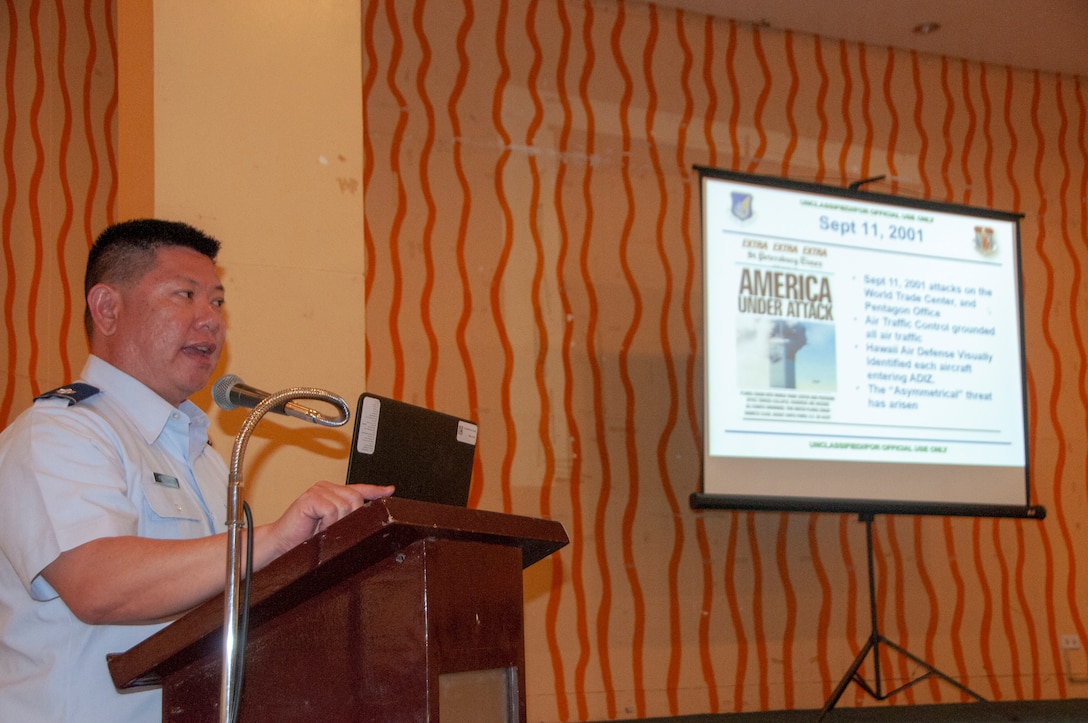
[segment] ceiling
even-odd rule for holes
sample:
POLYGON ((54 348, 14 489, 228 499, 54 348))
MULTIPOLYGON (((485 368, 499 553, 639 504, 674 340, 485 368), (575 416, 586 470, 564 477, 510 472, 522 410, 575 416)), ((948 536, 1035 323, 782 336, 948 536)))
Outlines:
POLYGON ((1088 0, 649 0, 657 5, 674 7, 778 30, 787 30, 879 46, 887 46, 1014 67, 1088 77, 1088 0), (924 36, 912 30, 924 23, 939 23, 939 30, 924 36))

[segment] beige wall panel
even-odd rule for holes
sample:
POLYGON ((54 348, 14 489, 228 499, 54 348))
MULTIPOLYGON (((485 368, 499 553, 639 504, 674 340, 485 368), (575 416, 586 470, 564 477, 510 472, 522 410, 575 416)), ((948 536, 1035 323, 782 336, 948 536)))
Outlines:
MULTIPOLYGON (((365 367, 364 254, 362 236, 359 4, 338 0, 314 3, 249 1, 228 3, 160 1, 155 3, 155 214, 189 222, 218 237, 225 244, 219 260, 226 285, 230 325, 227 352, 220 368, 270 392, 293 386, 316 386, 347 397, 360 393, 365 367)), ((243 471, 252 488, 251 504, 259 521, 276 517, 301 487, 321 477, 340 478, 349 429, 343 428, 334 447, 313 458, 279 449, 264 452, 259 444, 246 455, 263 456, 260 473, 288 481, 263 485, 254 472, 243 471)), ((282 425, 275 447, 303 444, 307 436, 330 433, 296 420, 261 421, 257 441, 264 424, 282 425)), ((224 418, 215 425, 217 442, 229 457, 234 422, 224 418)))

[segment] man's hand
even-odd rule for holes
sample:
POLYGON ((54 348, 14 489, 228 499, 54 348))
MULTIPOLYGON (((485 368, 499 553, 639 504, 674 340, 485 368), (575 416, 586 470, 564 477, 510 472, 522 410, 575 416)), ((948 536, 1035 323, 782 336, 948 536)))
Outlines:
MULTIPOLYGON (((101 538, 64 552, 41 573, 79 619, 90 624, 151 622, 170 618, 184 612, 223 590, 226 555, 225 535, 219 535, 186 540, 164 540, 130 536, 101 538)), ((255 528, 253 570, 259 570, 276 558, 363 505, 367 501, 390 496, 394 487, 365 485, 336 485, 325 481, 317 483, 293 502, 278 520, 255 528)))
POLYGON ((393 493, 393 486, 353 485, 342 485, 321 481, 311 487, 293 502, 279 519, 267 526, 270 539, 270 546, 259 552, 255 549, 253 566, 257 569, 323 530, 360 507, 367 501, 387 497, 393 493))

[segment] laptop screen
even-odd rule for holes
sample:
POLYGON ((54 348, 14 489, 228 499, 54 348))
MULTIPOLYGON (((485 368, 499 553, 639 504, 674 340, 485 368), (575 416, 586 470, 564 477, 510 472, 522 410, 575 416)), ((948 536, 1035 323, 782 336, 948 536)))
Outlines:
POLYGON ((471 481, 478 426, 472 421, 401 401, 364 392, 357 403, 352 448, 348 463, 347 484, 396 485, 394 496, 423 501, 459 506, 467 505, 471 481))

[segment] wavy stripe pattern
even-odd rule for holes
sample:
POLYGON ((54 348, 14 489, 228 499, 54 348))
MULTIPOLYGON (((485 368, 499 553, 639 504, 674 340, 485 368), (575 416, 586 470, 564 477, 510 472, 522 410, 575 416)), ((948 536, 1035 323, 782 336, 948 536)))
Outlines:
POLYGON ((8 0, 1 11, 0 34, 4 80, 3 175, 5 181, 0 224, 3 254, 2 302, 4 315, 3 381, 0 385, 0 427, 25 407, 36 393, 71 379, 86 357, 83 324, 82 277, 87 251, 94 235, 114 219, 116 199, 116 52, 113 2, 72 1, 16 2, 8 0))
MULTIPOLYGON (((1085 485, 1060 482, 1081 477, 1088 460, 1064 453, 1071 428, 1085 429, 1086 394, 1058 394, 1059 379, 1084 378, 1084 347, 1068 325, 1078 292, 1085 231, 1077 220, 1085 165, 1082 86, 1057 77, 756 28, 639 3, 544 0, 529 3, 403 2, 366 29, 366 76, 390 79, 363 88, 373 166, 366 197, 368 223, 390 230, 389 247, 407 248, 433 212, 432 254, 444 243, 464 248, 465 278, 436 274, 433 299, 458 300, 464 312, 463 368, 473 367, 477 398, 471 402, 444 360, 372 357, 367 383, 378 390, 404 379, 404 394, 433 385, 436 405, 475 413, 481 420, 480 464, 485 470, 473 504, 563 520, 573 541, 545 571, 528 571, 530 622, 530 666, 544 673, 528 695, 535 720, 572 720, 818 706, 869 633, 863 529, 855 520, 818 515, 691 512, 680 500, 697 486, 700 418, 698 219, 693 163, 841 184, 885 173, 875 190, 1022 211, 1028 336, 1031 404, 1035 497, 1054 511, 1047 523, 916 518, 879 520, 875 530, 881 631, 996 699, 1067 694, 1054 640, 1061 631, 1082 634, 1075 546, 1084 540, 1067 521, 1087 505, 1085 485), (473 25, 455 53, 442 53, 438 35, 406 41, 421 12, 426 27, 473 25), (412 178, 441 175, 442 149, 453 147, 457 181, 441 193, 410 185, 412 178), (396 183, 404 183, 403 227, 381 198, 396 183), (411 97, 400 79, 421 72, 428 56, 474 59, 426 66, 411 97), (428 119, 428 105, 445 102, 457 128, 428 119), (383 134, 395 107, 406 126, 395 139, 383 134), (1050 584, 1053 602, 1026 591, 1050 584), (389 39, 406 38, 394 55, 389 39)), ((386 257, 377 246, 367 312, 423 354, 439 355, 406 340, 436 335, 438 351, 452 344, 447 331, 402 307, 387 311, 392 290, 425 273, 427 260, 386 257)), ((902 703, 960 700, 961 694, 936 681, 902 692, 902 703)), ((895 686, 914 672, 908 662, 886 652, 881 669, 895 686)), ((380 325, 369 324, 372 349, 389 344, 380 325)), ((856 690, 850 703, 871 702, 856 690)))
MULTIPOLYGON (((1078 524, 1088 510, 1088 345, 1084 338, 1083 261, 1088 244, 1088 113, 1083 80, 767 30, 628 0, 362 0, 364 162, 368 388, 479 419, 481 430, 472 506, 561 519, 573 539, 570 547, 525 572, 529 718, 546 722, 819 707, 869 634, 864 527, 849 516, 690 511, 683 498, 698 487, 702 406, 698 190, 692 164, 710 165, 841 185, 885 173, 873 190, 992 206, 1021 213, 1032 501, 1049 509, 1047 521, 886 518, 874 525, 881 631, 995 700, 1077 696, 1088 655, 1058 647, 1059 634, 1088 635, 1083 609, 1088 531, 1078 524)), ((6 423, 32 393, 67 378, 83 353, 79 275, 91 234, 111 220, 116 196, 116 37, 109 3, 62 1, 5 4, 0 32, 5 83, 3 236, 4 382, 0 387, 0 424, 6 423)), ((898 695, 899 704, 960 700, 960 693, 935 680, 898 695)), ((887 653, 880 668, 894 686, 916 671, 887 653)), ((839 705, 873 704, 855 685, 839 705)))

